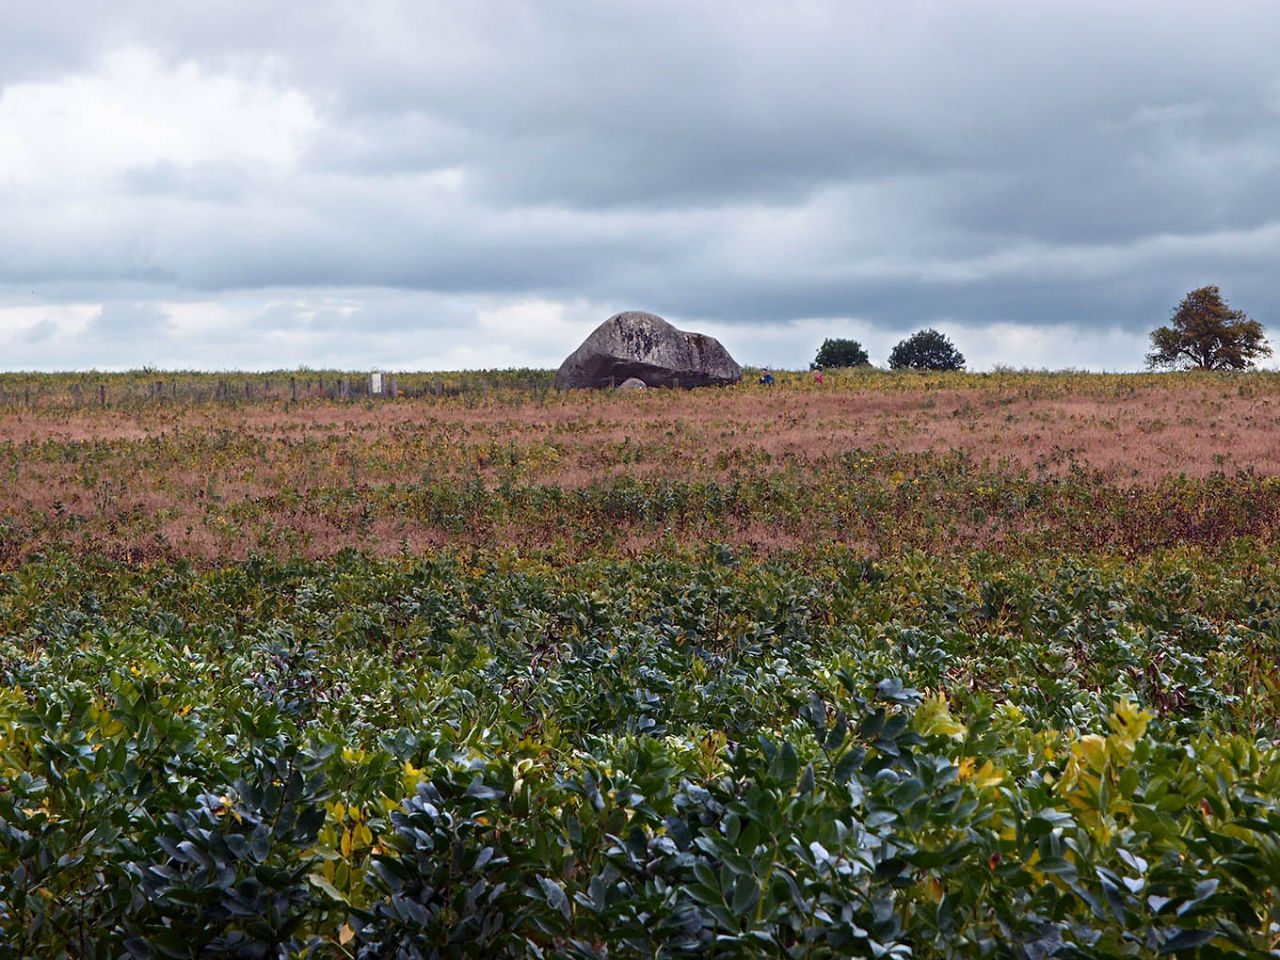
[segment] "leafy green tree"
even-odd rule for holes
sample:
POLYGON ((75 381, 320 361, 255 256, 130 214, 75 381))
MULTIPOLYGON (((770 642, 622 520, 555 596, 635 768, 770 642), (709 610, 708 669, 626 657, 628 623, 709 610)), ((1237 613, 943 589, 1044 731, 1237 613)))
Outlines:
POLYGON ((869 363, 868 354, 857 340, 839 338, 828 338, 823 341, 812 364, 810 369, 863 366, 869 363))
POLYGON ((1222 297, 1217 286, 1209 285, 1192 291, 1185 296, 1172 315, 1170 324, 1153 330, 1150 335, 1151 351, 1146 357, 1149 368, 1228 370, 1252 368, 1256 358, 1269 356, 1273 349, 1267 344, 1262 324, 1248 317, 1243 311, 1231 309, 1222 297))
POLYGON ((898 343, 893 349, 889 357, 889 364, 892 369, 945 370, 961 370, 965 364, 965 358, 945 335, 930 327, 916 333, 898 343))

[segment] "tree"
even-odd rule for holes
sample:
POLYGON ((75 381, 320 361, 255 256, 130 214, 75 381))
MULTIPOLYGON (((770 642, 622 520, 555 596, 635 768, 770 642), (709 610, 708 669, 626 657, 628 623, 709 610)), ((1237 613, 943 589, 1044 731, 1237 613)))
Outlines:
POLYGON ((854 340, 826 338, 817 352, 815 360, 811 365, 811 369, 861 366, 869 363, 869 356, 860 343, 854 340))
POLYGON ((946 336, 931 328, 920 331, 898 343, 893 349, 889 357, 889 366, 893 369, 944 370, 961 370, 966 360, 946 336))
POLYGON ((1210 285, 1196 289, 1187 294, 1172 314, 1170 325, 1159 327, 1150 333, 1151 352, 1146 357, 1149 368, 1226 370, 1251 368, 1256 358, 1272 355, 1272 349, 1266 342, 1263 327, 1258 321, 1251 319, 1241 310, 1232 310, 1223 299, 1217 286, 1210 285))

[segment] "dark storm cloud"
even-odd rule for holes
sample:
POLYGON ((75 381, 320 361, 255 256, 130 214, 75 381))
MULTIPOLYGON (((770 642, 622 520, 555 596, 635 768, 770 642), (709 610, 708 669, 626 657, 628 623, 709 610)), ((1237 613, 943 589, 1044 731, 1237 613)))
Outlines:
POLYGON ((1255 316, 1280 310, 1280 286, 1270 268, 1280 254, 1280 73, 1269 48, 1280 31, 1280 10, 1256 3, 1014 3, 693 3, 499 2, 161 3, 151 0, 43 6, 0 2, 0 123, 15 140, 0 163, 0 286, 54 300, 68 292, 109 305, 87 329, 99 337, 141 335, 146 324, 111 319, 149 299, 225 302, 258 290, 257 329, 295 337, 409 329, 423 317, 461 337, 483 299, 650 305, 675 317, 742 325, 784 325, 799 318, 854 318, 886 330, 942 321, 1145 331, 1191 286, 1214 281, 1255 316))

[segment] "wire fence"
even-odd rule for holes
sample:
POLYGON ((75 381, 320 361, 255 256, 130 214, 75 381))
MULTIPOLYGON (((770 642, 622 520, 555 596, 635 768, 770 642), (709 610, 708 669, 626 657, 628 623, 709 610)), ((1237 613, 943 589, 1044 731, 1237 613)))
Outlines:
POLYGON ((446 397, 481 397, 500 394, 545 395, 552 389, 553 370, 499 370, 440 373, 320 371, 258 373, 166 373, 151 371, 120 373, 0 373, 0 409, 129 408, 152 404, 191 405, 218 403, 227 405, 268 402, 299 403, 315 401, 384 402, 407 398, 446 397))

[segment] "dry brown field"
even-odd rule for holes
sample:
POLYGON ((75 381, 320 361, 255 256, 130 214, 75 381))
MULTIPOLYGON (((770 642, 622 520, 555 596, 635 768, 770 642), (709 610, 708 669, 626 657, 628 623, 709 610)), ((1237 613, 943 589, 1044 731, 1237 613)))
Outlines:
MULTIPOLYGON (((9 560, 55 542, 139 557, 248 555, 258 550, 320 556, 348 546, 383 553, 444 543, 563 544, 612 536, 624 547, 665 535, 688 535, 786 547, 835 537, 881 550, 890 541, 893 517, 905 543, 937 550, 958 534, 984 544, 1049 523, 1060 527, 1082 495, 1107 491, 1110 513, 1163 510, 1172 484, 1204 514, 1245 498, 1261 509, 1225 533, 1263 535, 1271 478, 1280 476, 1280 376, 1256 373, 1235 376, 1039 374, 909 376, 850 373, 817 384, 806 374, 785 375, 774 389, 747 384, 723 390, 556 394, 500 385, 482 395, 346 401, 139 403, 120 408, 55 404, 0 407, 0 512, 9 560), (1010 493, 1034 504, 996 521, 1010 493)), ((1174 524, 1160 542, 1204 538, 1174 524)))

